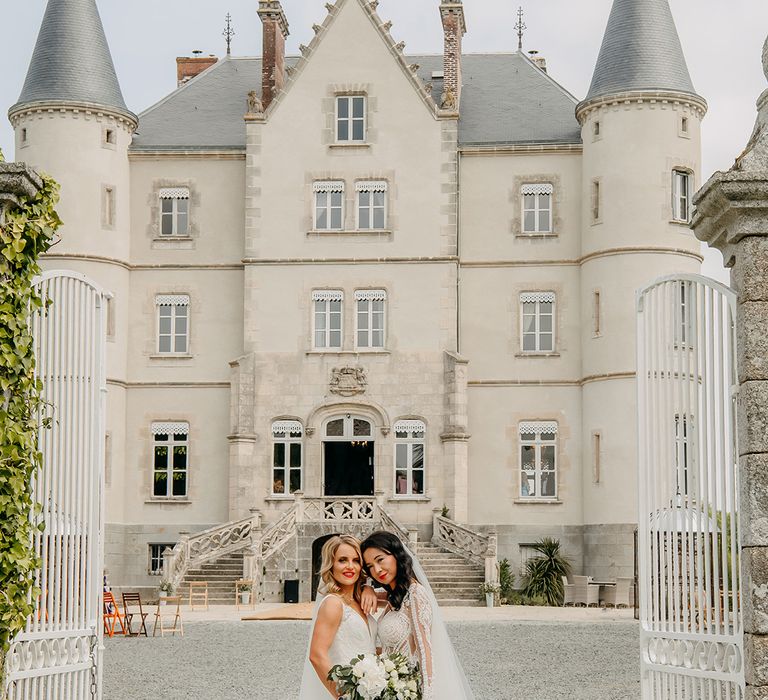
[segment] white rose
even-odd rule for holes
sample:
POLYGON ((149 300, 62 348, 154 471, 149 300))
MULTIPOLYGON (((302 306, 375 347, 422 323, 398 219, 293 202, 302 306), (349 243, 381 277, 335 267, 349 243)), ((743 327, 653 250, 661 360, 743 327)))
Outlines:
POLYGON ((388 682, 387 675, 383 667, 375 663, 366 667, 364 675, 360 679, 358 683, 358 692, 367 700, 372 700, 382 693, 386 689, 388 682))
POLYGON ((383 663, 386 671, 389 672, 393 671, 395 668, 395 664, 389 659, 384 659, 383 663))

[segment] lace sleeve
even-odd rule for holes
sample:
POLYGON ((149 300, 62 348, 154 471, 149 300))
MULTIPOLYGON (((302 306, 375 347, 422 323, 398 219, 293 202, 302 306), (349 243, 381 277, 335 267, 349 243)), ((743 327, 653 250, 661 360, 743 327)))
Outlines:
POLYGON ((432 622, 432 610, 429 597, 423 587, 416 582, 410 586, 409 596, 412 631, 416 649, 418 653, 423 684, 423 700, 434 700, 432 692, 432 683, 433 667, 431 634, 432 622))

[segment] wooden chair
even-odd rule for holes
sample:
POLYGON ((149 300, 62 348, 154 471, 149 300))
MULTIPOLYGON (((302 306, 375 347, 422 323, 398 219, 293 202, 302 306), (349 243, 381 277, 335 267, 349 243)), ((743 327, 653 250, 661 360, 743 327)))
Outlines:
POLYGON ((120 610, 112 592, 106 590, 103 594, 103 619, 104 631, 109 637, 113 637, 115 633, 126 635, 125 617, 120 610), (115 627, 119 623, 121 630, 116 632, 115 627))
POLYGON ((566 576, 562 576, 564 596, 563 601, 563 606, 570 605, 574 605, 574 595, 575 585, 568 583, 568 580, 566 576))
POLYGON ((204 610, 208 611, 208 582, 204 581, 191 581, 189 584, 189 605, 191 610, 195 610, 195 605, 204 605, 204 610))
POLYGON ((255 597, 253 589, 254 581, 246 579, 240 579, 235 582, 235 603, 238 610, 242 607, 246 607, 251 609, 255 609, 255 597), (246 587, 251 594, 250 597, 250 601, 248 605, 243 605, 240 601, 240 594, 247 591, 241 590, 246 587))
POLYGON ((591 605, 599 606, 599 596, 600 586, 595 584, 591 584, 587 576, 573 576, 574 584, 574 604, 579 605, 584 605, 588 607, 591 605))
POLYGON ((183 636, 183 626, 180 609, 181 603, 181 596, 169 596, 164 599, 164 605, 158 600, 153 629, 153 637, 156 636, 159 627, 161 638, 167 632, 171 632, 174 637, 177 631, 183 636), (170 620, 173 617, 173 622, 172 626, 167 626, 166 620, 170 620))
POLYGON ((143 633, 144 637, 148 637, 146 625, 146 620, 148 613, 143 611, 140 593, 129 593, 122 593, 123 607, 127 628, 127 634, 130 636, 139 636, 143 633), (132 627, 132 621, 136 616, 139 620, 138 630, 134 633, 132 627), (132 605, 138 607, 138 612, 133 612, 129 609, 132 605))

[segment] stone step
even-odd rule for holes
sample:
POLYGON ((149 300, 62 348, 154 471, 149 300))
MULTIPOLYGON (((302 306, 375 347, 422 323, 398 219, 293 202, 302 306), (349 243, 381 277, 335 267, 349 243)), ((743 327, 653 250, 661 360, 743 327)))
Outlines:
POLYGON ((457 599, 443 599, 438 601, 439 606, 444 607, 480 607, 485 605, 485 602, 478 599, 471 600, 457 599))

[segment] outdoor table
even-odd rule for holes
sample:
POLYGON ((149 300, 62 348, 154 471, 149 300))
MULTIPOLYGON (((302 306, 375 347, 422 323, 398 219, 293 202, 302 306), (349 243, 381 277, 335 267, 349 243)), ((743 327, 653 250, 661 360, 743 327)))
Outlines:
POLYGON ((589 582, 591 584, 600 586, 600 590, 598 596, 601 603, 604 601, 604 592, 607 587, 616 587, 616 581, 598 581, 590 579, 589 582))

